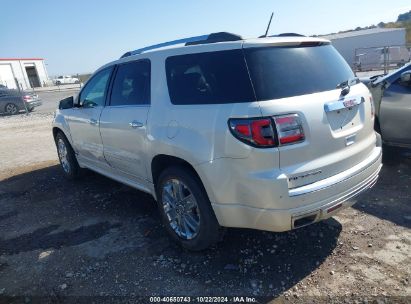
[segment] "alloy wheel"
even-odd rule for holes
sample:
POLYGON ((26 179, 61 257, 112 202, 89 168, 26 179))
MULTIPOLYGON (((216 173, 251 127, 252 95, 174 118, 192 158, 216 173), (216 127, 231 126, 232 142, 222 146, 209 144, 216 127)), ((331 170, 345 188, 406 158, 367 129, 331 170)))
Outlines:
POLYGON ((70 173, 70 164, 68 158, 68 153, 66 145, 64 141, 60 138, 58 141, 58 152, 60 161, 63 169, 66 173, 70 173))
POLYGON ((13 115, 17 113, 18 111, 18 109, 16 105, 14 104, 10 104, 12 103, 6 105, 6 113, 13 115))
POLYGON ((174 178, 169 180, 163 185, 162 192, 162 205, 170 225, 173 230, 180 238, 188 240, 195 238, 198 235, 200 227, 200 211, 196 200, 190 189, 180 180, 174 178))

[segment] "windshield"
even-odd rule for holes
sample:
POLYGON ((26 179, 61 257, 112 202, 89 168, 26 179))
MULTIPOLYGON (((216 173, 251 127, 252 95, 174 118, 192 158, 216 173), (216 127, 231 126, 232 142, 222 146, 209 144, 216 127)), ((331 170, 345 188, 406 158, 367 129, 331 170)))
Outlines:
POLYGON ((352 70, 340 54, 330 45, 322 45, 324 46, 290 47, 276 47, 252 48, 244 50, 252 81, 258 100, 263 100, 276 99, 308 94, 336 89, 337 85, 354 77, 352 70))

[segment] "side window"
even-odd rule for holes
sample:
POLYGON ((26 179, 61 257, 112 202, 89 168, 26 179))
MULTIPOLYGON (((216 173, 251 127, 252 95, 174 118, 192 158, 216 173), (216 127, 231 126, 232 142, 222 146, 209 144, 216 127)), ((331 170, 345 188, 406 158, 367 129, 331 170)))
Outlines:
POLYGON ((146 60, 136 61, 119 65, 117 71, 113 85, 110 106, 131 105, 141 105, 150 104, 150 61, 146 60))
POLYGON ((166 59, 166 66, 167 80, 170 98, 172 103, 176 105, 201 104, 218 104, 247 102, 256 101, 247 70, 242 50, 231 50, 229 51, 223 51, 182 55, 170 57, 166 59))
POLYGON ((398 84, 404 87, 406 87, 411 88, 411 76, 407 76, 409 77, 406 77, 406 79, 403 79, 401 76, 398 80, 398 84))
POLYGON ((104 105, 106 94, 111 72, 113 68, 111 67, 101 71, 94 76, 86 85, 83 89, 80 94, 79 100, 80 106, 87 108, 91 107, 102 106, 104 105))

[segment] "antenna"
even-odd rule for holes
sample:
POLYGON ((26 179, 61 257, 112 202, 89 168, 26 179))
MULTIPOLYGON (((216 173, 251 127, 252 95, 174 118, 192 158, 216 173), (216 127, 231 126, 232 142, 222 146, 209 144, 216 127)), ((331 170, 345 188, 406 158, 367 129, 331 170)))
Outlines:
POLYGON ((272 12, 267 28, 265 34, 259 38, 263 38, 267 37, 270 26, 274 15, 274 12, 272 12))

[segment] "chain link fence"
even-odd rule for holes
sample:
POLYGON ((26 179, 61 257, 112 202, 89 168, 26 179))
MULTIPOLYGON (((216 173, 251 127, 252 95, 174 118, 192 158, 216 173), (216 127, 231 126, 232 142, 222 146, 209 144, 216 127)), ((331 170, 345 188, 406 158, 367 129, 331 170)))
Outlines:
POLYGON ((406 45, 396 45, 376 47, 363 48, 359 48, 355 49, 354 60, 354 64, 353 68, 355 72, 378 71, 384 71, 385 74, 390 70, 396 69, 411 61, 411 43, 406 45))

